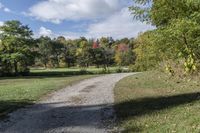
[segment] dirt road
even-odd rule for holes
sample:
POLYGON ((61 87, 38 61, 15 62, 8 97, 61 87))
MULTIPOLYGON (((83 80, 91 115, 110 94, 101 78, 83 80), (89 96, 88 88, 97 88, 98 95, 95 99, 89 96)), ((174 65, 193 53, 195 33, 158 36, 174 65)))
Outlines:
POLYGON ((48 97, 36 104, 26 108, 22 109, 10 114, 10 119, 0 122, 0 132, 5 133, 103 133, 112 131, 113 125, 115 118, 114 109, 113 111, 112 105, 114 101, 113 90, 114 85, 121 79, 132 74, 113 74, 107 75, 85 80, 72 86, 67 87, 52 94, 48 97))

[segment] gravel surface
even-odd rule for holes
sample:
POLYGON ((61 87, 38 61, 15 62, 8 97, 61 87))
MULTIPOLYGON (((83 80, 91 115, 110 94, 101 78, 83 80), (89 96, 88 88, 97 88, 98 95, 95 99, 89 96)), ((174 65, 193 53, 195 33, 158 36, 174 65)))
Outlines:
POLYGON ((81 82, 71 86, 67 87, 56 92, 48 96, 48 97, 36 104, 16 111, 10 114, 8 119, 0 122, 0 132, 5 133, 98 133, 113 132, 113 126, 115 118, 114 111, 112 107, 114 100, 113 89, 116 83, 121 79, 127 76, 132 75, 131 73, 111 74, 98 77, 81 81, 81 82))

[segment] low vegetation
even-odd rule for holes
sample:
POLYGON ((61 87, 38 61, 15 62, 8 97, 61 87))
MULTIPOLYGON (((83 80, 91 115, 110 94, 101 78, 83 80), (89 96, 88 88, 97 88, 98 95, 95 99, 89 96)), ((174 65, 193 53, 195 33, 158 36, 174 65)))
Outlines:
POLYGON ((115 100, 116 104, 115 107, 118 118, 118 122, 123 132, 129 132, 127 133, 136 132, 169 132, 174 133, 178 132, 181 133, 186 132, 195 133, 199 133, 200 129, 200 92, 199 87, 200 89, 199 76, 196 77, 181 79, 170 78, 163 73, 153 71, 151 72, 146 72, 125 78, 118 83, 115 88, 115 100))

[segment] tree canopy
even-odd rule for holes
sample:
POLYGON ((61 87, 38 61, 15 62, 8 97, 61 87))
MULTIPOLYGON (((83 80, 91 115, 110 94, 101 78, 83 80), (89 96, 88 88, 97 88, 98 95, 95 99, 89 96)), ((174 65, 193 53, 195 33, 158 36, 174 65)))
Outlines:
POLYGON ((29 67, 43 67, 47 68, 58 67, 70 67, 74 66, 85 67, 93 66, 102 67, 106 70, 108 66, 118 65, 123 66, 127 66, 135 62, 133 47, 134 43, 133 38, 130 39, 126 38, 115 40, 111 37, 102 37, 98 39, 86 39, 85 37, 81 37, 78 39, 66 39, 65 37, 61 36, 55 38, 51 38, 46 36, 42 36, 38 38, 33 38, 33 33, 29 27, 15 20, 5 22, 3 26, 0 26, 0 75, 23 75, 29 73, 29 67), (121 51, 124 48, 126 49, 121 51), (120 48, 120 46, 124 46, 120 48))
POLYGON ((0 69, 1 73, 9 74, 16 73, 14 74, 21 73, 26 73, 28 70, 28 65, 33 63, 34 57, 34 49, 35 43, 32 37, 33 33, 32 32, 29 28, 28 26, 24 25, 18 21, 6 21, 4 25, 0 27, 0 52, 0 69))
MULTIPOLYGON (((184 69, 184 73, 193 73, 199 69, 200 53, 199 54, 200 48, 199 39, 200 29, 200 1, 194 0, 134 0, 134 5, 130 9, 135 18, 143 22, 146 22, 156 26, 156 29, 149 33, 143 33, 149 36, 144 35, 142 36, 143 42, 136 53, 138 54, 138 57, 142 57, 146 58, 147 57, 151 57, 150 51, 156 55, 162 57, 153 58, 152 62, 156 62, 161 59, 163 60, 159 62, 168 62, 168 60, 172 60, 176 64, 173 69, 180 68, 182 67, 184 69), (144 57, 140 51, 141 51, 148 48, 148 49, 144 57), (148 40, 146 44, 146 39, 148 40), (149 38, 153 38, 153 40, 149 38), (176 66, 179 65, 179 67, 176 66)), ((166 70, 170 70, 172 72, 171 67, 172 69, 172 64, 167 63, 166 70)), ((141 35, 139 38, 141 39, 141 35)))

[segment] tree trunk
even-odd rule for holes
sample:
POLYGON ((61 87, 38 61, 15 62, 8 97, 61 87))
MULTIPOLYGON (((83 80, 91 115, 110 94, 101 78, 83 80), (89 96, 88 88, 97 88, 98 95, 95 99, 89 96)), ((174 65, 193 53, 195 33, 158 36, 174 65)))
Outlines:
POLYGON ((46 70, 47 67, 47 63, 45 61, 44 66, 46 70))
POLYGON ((70 68, 71 64, 69 60, 68 63, 68 68, 70 68))
POLYGON ((17 63, 18 62, 14 61, 14 65, 15 75, 17 75, 18 74, 18 70, 17 63))

